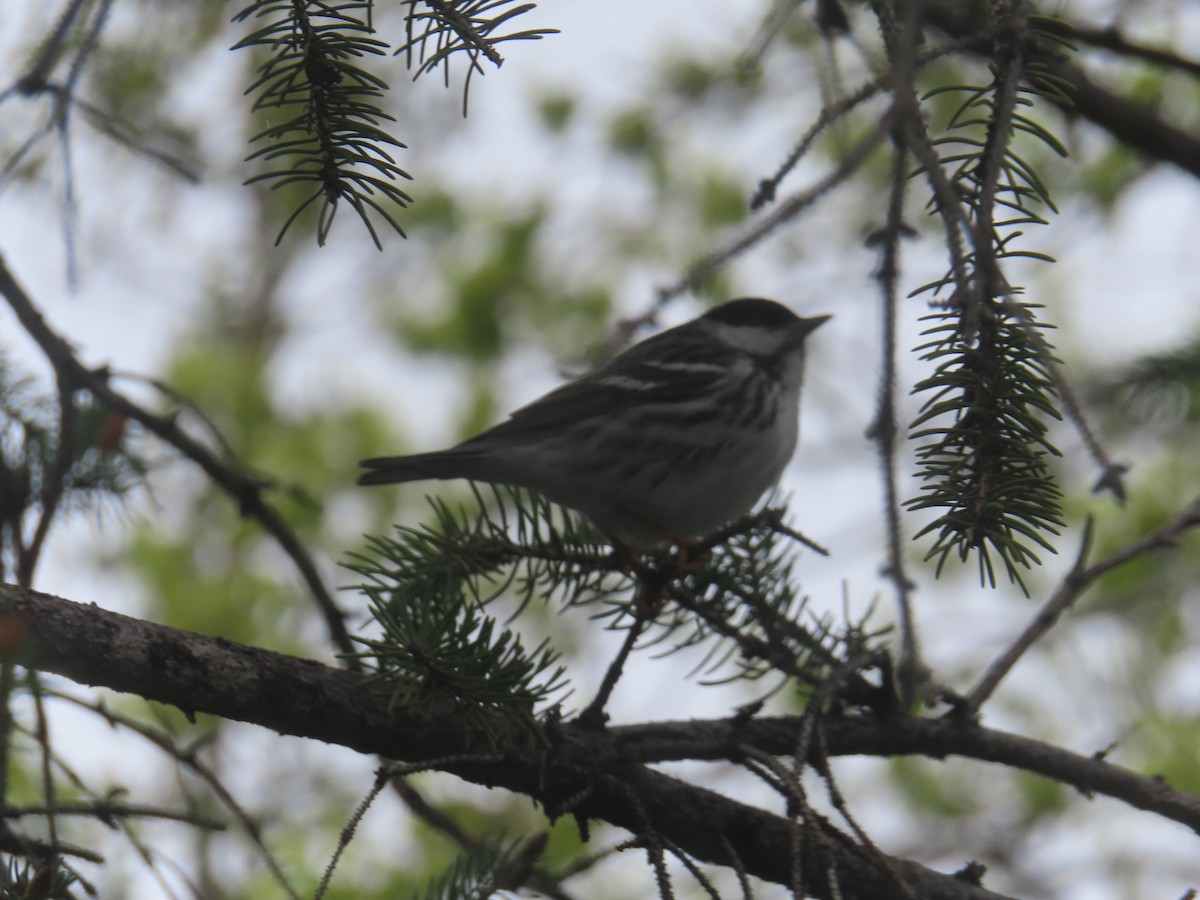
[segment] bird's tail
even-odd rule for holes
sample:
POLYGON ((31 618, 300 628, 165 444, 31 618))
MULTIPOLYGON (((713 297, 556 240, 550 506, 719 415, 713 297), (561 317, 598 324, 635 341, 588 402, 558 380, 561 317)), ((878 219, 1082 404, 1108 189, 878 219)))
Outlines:
POLYGON ((365 486, 438 479, 473 478, 475 468, 470 461, 475 454, 441 451, 407 456, 374 458, 361 461, 360 466, 369 470, 359 477, 357 483, 365 486))

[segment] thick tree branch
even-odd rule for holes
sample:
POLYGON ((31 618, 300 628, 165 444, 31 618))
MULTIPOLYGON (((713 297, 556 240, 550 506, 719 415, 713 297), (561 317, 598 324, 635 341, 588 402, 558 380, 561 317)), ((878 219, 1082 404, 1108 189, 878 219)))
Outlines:
MULTIPOLYGON (((368 687, 361 674, 140 620, 11 585, 0 585, 0 623, 22 638, 11 643, 6 661, 58 674, 78 682, 133 693, 195 713, 201 712, 267 727, 279 733, 314 739, 450 772, 472 782, 522 793, 543 804, 550 815, 602 820, 645 836, 647 828, 700 861, 729 866, 731 850, 741 870, 772 882, 789 884, 794 822, 649 769, 619 743, 602 734, 583 735, 570 726, 548 727, 532 741, 498 749, 449 718, 422 710, 389 709, 368 687)), ((807 891, 817 897, 834 897, 831 877, 845 900, 907 900, 914 896, 934 900, 995 900, 999 895, 909 861, 875 855, 821 819, 805 826, 820 828, 821 840, 801 840, 807 891)))
POLYGON ((1151 159, 1172 164, 1200 179, 1200 137, 1168 121, 1150 106, 1132 100, 1098 85, 1078 66, 1065 62, 1051 62, 1048 69, 1051 73, 1070 82, 1069 93, 1073 102, 1062 109, 1069 115, 1078 115, 1110 133, 1115 139, 1151 159))

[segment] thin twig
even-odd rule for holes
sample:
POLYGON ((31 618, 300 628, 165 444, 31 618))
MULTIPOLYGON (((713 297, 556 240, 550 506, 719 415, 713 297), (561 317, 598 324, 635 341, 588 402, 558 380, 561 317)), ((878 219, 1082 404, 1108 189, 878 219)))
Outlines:
POLYGON ((60 842, 48 842, 22 836, 11 831, 0 830, 0 853, 16 856, 33 857, 45 859, 51 859, 61 856, 74 856, 92 863, 101 864, 105 862, 104 857, 90 849, 60 842))
POLYGON ((905 232, 903 213, 907 175, 908 155, 903 144, 898 142, 893 151, 893 161, 887 218, 881 240, 881 262, 876 276, 881 290, 881 327, 883 346, 876 415, 870 433, 877 445, 884 490, 884 506, 888 548, 887 577, 894 586, 901 642, 901 651, 897 672, 902 704, 907 707, 913 700, 920 684, 928 678, 929 672, 921 660, 920 646, 912 611, 911 599, 913 584, 905 569, 899 491, 897 483, 897 433, 896 396, 898 282, 900 242, 905 232))
POLYGON ((211 831, 223 831, 226 827, 225 823, 213 817, 191 810, 175 810, 146 804, 126 803, 115 803, 103 800, 91 801, 60 801, 53 805, 7 807, 0 810, 0 819, 18 819, 27 817, 55 815, 62 816, 89 816, 103 821, 119 818, 150 818, 184 822, 211 831))
POLYGON ((1103 50, 1108 50, 1116 54, 1142 60, 1164 68, 1176 70, 1200 79, 1200 61, 1177 54, 1169 50, 1137 43, 1124 36, 1116 27, 1097 28, 1068 22, 1058 19, 1047 18, 1039 21, 1038 29, 1103 50))
POLYGON ((185 750, 178 747, 172 737, 164 732, 111 709, 101 701, 90 701, 61 691, 47 690, 47 694, 98 714, 111 725, 123 727, 136 733, 158 747, 185 768, 191 771, 206 784, 242 827, 258 850, 272 875, 289 898, 298 900, 299 896, 290 883, 281 866, 265 843, 259 826, 222 783, 218 775, 203 762, 195 749, 185 750))
MULTIPOLYGON (((978 307, 963 241, 970 230, 961 206, 961 196, 942 168, 940 159, 927 130, 913 79, 903 74, 913 71, 904 48, 906 31, 915 31, 915 23, 910 21, 907 29, 897 20, 894 9, 888 4, 874 0, 872 6, 878 18, 891 64, 893 106, 892 113, 896 125, 894 137, 906 145, 920 167, 934 196, 935 208, 942 220, 959 306, 978 307)), ((911 21, 918 11, 917 4, 907 4, 906 11, 911 21)))
POLYGON ((961 306, 974 308, 978 305, 963 243, 965 234, 970 230, 961 208, 961 197, 957 189, 943 170, 940 159, 920 118, 919 107, 915 92, 910 91, 905 95, 897 91, 897 104, 907 103, 911 113, 900 111, 896 116, 905 124, 900 133, 919 165, 934 195, 936 211, 942 220, 956 291, 956 300, 961 306))
MULTIPOLYGON (((989 15, 1011 24, 1012 32, 998 32, 990 52, 993 80, 985 140, 979 157, 976 179, 978 183, 971 229, 974 267, 981 305, 962 307, 968 312, 981 310, 994 298, 1009 294, 1009 287, 999 268, 997 257, 997 236, 994 213, 1000 182, 1013 132, 1013 123, 1021 77, 1024 69, 1023 41, 1028 13, 1023 0, 1007 0, 989 5, 989 15)), ((967 336, 975 333, 969 318, 963 327, 967 336)))
POLYGON ((705 283, 727 265, 845 181, 862 166, 887 135, 892 126, 892 116, 886 113, 864 138, 848 150, 834 169, 808 189, 792 195, 770 214, 765 216, 742 236, 695 262, 678 282, 658 290, 658 308, 671 299, 705 283))
POLYGON ((829 557, 831 551, 787 524, 784 520, 786 509, 782 507, 769 506, 727 525, 718 531, 694 545, 689 553, 692 558, 697 558, 725 543, 735 536, 751 533, 759 528, 766 528, 805 546, 824 557, 829 557))
MULTIPOLYGON (((578 717, 579 724, 589 730, 599 730, 603 728, 607 719, 605 707, 623 671, 624 666, 638 639, 651 617, 647 614, 637 612, 619 651, 607 670, 595 697, 578 717)), ((643 587, 639 583, 639 591, 643 587)))
POLYGON ((76 19, 90 0, 71 0, 70 4, 59 17, 54 29, 42 44, 32 64, 17 80, 0 95, 0 104, 14 94, 31 95, 40 92, 56 62, 76 19))
POLYGON ((341 830, 336 848, 324 872, 321 880, 314 894, 313 900, 321 900, 327 892, 338 863, 352 840, 363 817, 391 779, 387 767, 378 769, 374 784, 355 810, 346 824, 341 830))
POLYGON ((742 860, 725 833, 717 832, 716 837, 726 853, 726 865, 734 871, 737 877, 743 900, 753 900, 754 895, 752 886, 742 860))
POLYGON ((188 157, 188 151, 180 146, 174 151, 165 147, 156 147, 130 123, 123 121, 111 112, 107 112, 87 101, 77 97, 72 101, 95 128, 123 147, 156 163, 191 184, 196 185, 202 181, 202 167, 200 161, 188 157))
MULTIPOLYGON (((49 720, 46 710, 44 690, 39 672, 29 669, 26 673, 26 679, 34 702, 35 718, 34 737, 39 749, 43 799, 46 807, 52 810, 57 804, 57 796, 52 771, 53 752, 49 730, 49 720)), ((51 843, 58 843, 58 823, 54 812, 47 813, 46 826, 47 835, 51 843)))
POLYGON ((1126 496, 1124 477, 1130 466, 1112 459, 1099 441, 1052 346, 1046 339, 1029 309, 1009 295, 1003 298, 1002 302, 1004 311, 1020 322, 1026 337, 1037 355, 1037 359, 1054 383, 1054 387, 1066 415, 1081 438, 1093 462, 1102 472, 1093 488, 1093 493, 1110 492, 1118 501, 1123 502, 1126 496))
POLYGON ((1200 525, 1200 498, 1194 500, 1170 521, 1136 541, 1089 566, 1086 561, 1094 533, 1094 523, 1090 516, 1086 523, 1079 553, 1074 564, 1060 584, 1019 637, 989 667, 981 679, 964 698, 965 710, 977 711, 1024 654, 1050 629, 1073 604, 1079 596, 1104 574, 1153 550, 1171 546, 1180 534, 1200 525))
MULTIPOLYGON (((993 763, 1044 777, 1076 789, 1085 796, 1102 795, 1181 825, 1200 835, 1200 796, 1172 786, 1160 776, 1144 775, 1114 763, 1099 755, 1078 753, 1043 741, 951 718, 933 719, 894 715, 885 718, 861 717, 826 718, 822 724, 827 756, 884 757, 917 756, 939 760, 952 756, 993 763)), ((610 727, 608 736, 623 758, 656 767, 671 762, 728 760, 732 745, 749 745, 769 754, 789 755, 795 752, 797 735, 805 723, 797 716, 774 718, 693 720, 610 727)))
MULTIPOLYGON (((137 855, 146 866, 152 877, 166 896, 175 896, 160 868, 160 862, 170 865, 178 872, 178 868, 172 860, 166 859, 151 851, 141 839, 138 834, 123 817, 115 816, 101 819, 104 824, 120 832, 128 841, 137 855)), ((84 778, 59 755, 53 754, 52 761, 55 766, 68 781, 73 788, 83 793, 91 804, 111 805, 111 795, 99 795, 88 786, 84 778)), ((34 736, 30 730, 22 728, 23 732, 31 737, 34 736)))
POLYGON ((776 0, 763 19, 756 33, 738 59, 738 67, 744 71, 752 71, 758 68, 769 46, 782 31, 788 20, 801 4, 802 0, 776 0))
POLYGON ((766 753, 752 746, 739 745, 737 749, 739 761, 746 770, 756 775, 785 798, 788 827, 790 873, 789 886, 793 895, 797 900, 809 896, 807 880, 804 867, 805 856, 804 849, 805 839, 811 839, 828 849, 829 836, 815 825, 817 817, 808 800, 798 769, 790 771, 774 754, 766 753))
POLYGON ((658 835, 656 839, 662 847, 669 851, 688 871, 711 900, 721 900, 720 895, 713 884, 696 863, 674 842, 662 835, 658 835))
POLYGON ((674 893, 665 862, 660 831, 656 828, 639 796, 630 784, 624 783, 621 787, 637 821, 636 827, 632 829, 637 838, 632 846, 641 846, 645 851, 654 872, 660 900, 674 900, 674 893))
POLYGON ((831 804, 840 814, 860 843, 874 858, 882 869, 890 873, 898 886, 910 900, 917 900, 912 887, 892 861, 875 843, 853 815, 837 783, 831 767, 829 766, 827 748, 825 744, 822 722, 816 722, 814 729, 817 743, 814 767, 825 783, 831 804))
POLYGON ((31 538, 20 554, 15 575, 17 583, 29 587, 33 586, 33 575, 40 557, 41 551, 60 502, 64 494, 74 446, 74 431, 75 413, 74 406, 75 386, 64 378, 64 373, 57 372, 58 389, 59 425, 54 456, 44 475, 40 500, 40 512, 31 538))
MULTIPOLYGON (((126 380, 143 383, 153 388, 200 422, 228 460, 236 459, 236 452, 217 424, 198 404, 185 394, 158 378, 131 372, 109 370, 107 374, 110 380, 126 380)), ((263 486, 270 486, 265 480, 263 486)))
POLYGON ((431 804, 403 775, 390 771, 392 788, 411 812, 436 831, 440 832, 462 849, 469 850, 477 846, 477 840, 453 818, 437 807, 431 804))
MULTIPOLYGON (((1039 350, 1039 358, 1052 378, 1064 411, 1078 433, 1094 463, 1100 470, 1100 475, 1093 487, 1093 493, 1110 492, 1120 503, 1126 499, 1124 476, 1129 469, 1128 465, 1113 460, 1100 442, 1077 397, 1073 387, 1062 366, 1050 351, 1042 355, 1039 350)), ((1041 344, 1046 344, 1037 329, 1027 325, 1026 333, 1035 333, 1041 344)))
POLYGON ((756 210, 774 200, 780 183, 798 164, 829 125, 839 120, 854 108, 879 94, 884 84, 878 79, 863 86, 856 92, 822 108, 816 120, 772 175, 760 181, 749 203, 750 210, 756 210))
MULTIPOLYGON (((887 88, 892 87, 896 76, 893 71, 889 71, 861 85, 852 93, 822 107, 816 119, 771 177, 761 180, 750 202, 752 210, 773 201, 779 185, 785 176, 791 172, 812 147, 818 137, 831 125, 865 102, 879 95, 887 88)), ((968 49, 978 48, 986 43, 993 32, 986 31, 963 38, 945 42, 918 53, 912 53, 912 67, 914 71, 942 57, 968 49)))

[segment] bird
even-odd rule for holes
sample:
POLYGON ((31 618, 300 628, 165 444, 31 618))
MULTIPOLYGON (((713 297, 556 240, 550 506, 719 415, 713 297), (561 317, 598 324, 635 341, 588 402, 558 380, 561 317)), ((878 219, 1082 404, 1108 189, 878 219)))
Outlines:
POLYGON ((774 300, 748 296, 718 305, 696 318, 640 341, 595 371, 567 383, 513 412, 505 421, 456 446, 439 451, 362 460, 361 486, 432 480, 461 479, 531 489, 558 504, 582 513, 617 547, 643 551, 670 542, 682 549, 749 513, 765 492, 776 483, 796 448, 806 338, 831 316, 801 317, 774 300))

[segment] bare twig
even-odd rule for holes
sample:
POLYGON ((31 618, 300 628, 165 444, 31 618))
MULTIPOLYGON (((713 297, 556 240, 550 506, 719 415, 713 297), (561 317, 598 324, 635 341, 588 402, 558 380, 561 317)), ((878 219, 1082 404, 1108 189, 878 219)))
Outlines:
POLYGON ((722 845, 727 852, 727 857, 726 865, 733 869, 737 877, 742 894, 742 900, 753 900, 754 895, 751 883, 738 854, 725 835, 718 835, 722 845))
POLYGON ((974 285, 964 247, 965 236, 970 230, 961 205, 961 195, 943 170, 939 157, 921 117, 920 106, 914 87, 910 84, 897 83, 894 92, 895 116, 899 126, 898 135, 916 160, 934 196, 936 212, 942 220, 954 281, 957 302, 965 307, 977 307, 974 285))
POLYGON ((169 734, 113 710, 102 701, 90 701, 65 692, 48 690, 47 694, 97 714, 110 724, 133 731, 162 750, 180 765, 189 770, 209 786, 217 798, 229 811, 255 845, 272 875, 288 897, 298 900, 299 895, 291 885, 281 866, 265 843, 260 826, 232 795, 215 772, 200 759, 196 749, 181 749, 169 734))
MULTIPOLYGON (((1025 61, 1022 48, 1028 13, 1023 0, 1007 0, 989 5, 993 28, 999 20, 1012 28, 998 33, 990 51, 993 81, 986 135, 978 163, 978 189, 975 195, 973 220, 971 224, 973 259, 980 304, 976 309, 977 313, 994 298, 1008 295, 1008 285, 999 268, 996 230, 994 214, 1002 174, 1013 132, 1013 120, 1025 61)), ((964 330, 968 336, 974 333, 969 318, 964 330)), ((972 306, 963 307, 970 313, 972 306)))
MULTIPOLYGON (((897 141, 893 154, 887 219, 880 239, 881 259, 876 276, 881 292, 881 333, 883 342, 876 415, 869 433, 878 448, 884 491, 884 507, 888 547, 887 576, 894 586, 901 642, 901 650, 897 673, 902 703, 907 707, 913 700, 919 684, 928 679, 928 670, 921 660, 920 646, 911 607, 913 583, 905 570, 897 470, 896 369, 897 361, 898 287, 900 243, 906 231, 903 216, 909 158, 904 143, 897 141)), ((911 48, 916 39, 912 29, 904 44, 907 51, 893 53, 893 66, 903 66, 893 75, 897 79, 911 80, 911 48)))
POLYGON ((57 61, 77 18, 87 5, 88 0, 72 0, 59 17, 54 29, 42 43, 32 63, 20 77, 0 95, 0 104, 15 94, 30 95, 40 91, 57 61))
POLYGON ((755 35, 741 55, 738 62, 739 67, 748 72, 758 68, 769 46, 782 31, 788 20, 801 4, 801 0, 776 0, 766 14, 755 35))
MULTIPOLYGON (((643 630, 652 617, 648 612, 638 610, 635 614, 618 654, 608 668, 595 697, 578 717, 577 721, 585 728, 591 730, 599 730, 603 728, 607 719, 605 707, 622 673, 627 660, 643 630)), ((646 589, 646 585, 639 580, 639 592, 646 589)))
POLYGON ((61 842, 43 841, 22 836, 8 830, 0 830, 0 853, 16 856, 47 858, 54 858, 60 856, 73 856, 99 865, 105 861, 103 856, 89 849, 61 842))
MULTIPOLYGON (((114 816, 102 820, 105 825, 121 833, 129 843, 137 855, 145 864, 151 876, 155 880, 166 895, 171 896, 172 892, 160 870, 161 864, 174 865, 172 861, 160 856, 149 848, 124 817, 114 816)), ((67 761, 57 754, 52 754, 52 761, 55 766, 77 791, 82 792, 90 804, 111 805, 112 794, 99 795, 89 787, 85 780, 67 761)), ((32 732, 22 727, 22 731, 32 737, 32 732)))
POLYGON ((721 896, 711 881, 689 855, 668 838, 658 835, 657 839, 665 849, 669 851, 688 871, 711 900, 721 900, 721 896))
POLYGON ((699 557, 738 535, 750 533, 759 528, 767 528, 807 547, 822 556, 828 557, 830 553, 828 549, 787 524, 784 520, 786 509, 782 507, 769 506, 729 524, 696 544, 691 551, 692 558, 699 557))
POLYGON ((66 379, 65 373, 59 371, 57 379, 58 385, 59 425, 54 456, 44 476, 40 500, 40 510, 33 534, 28 544, 21 548, 15 574, 17 583, 32 587, 34 571, 40 558, 42 548, 59 505, 65 491, 68 472, 72 461, 75 414, 74 405, 75 385, 66 379))
POLYGON ((326 867, 320 882, 314 894, 313 900, 321 900, 326 894, 339 861, 352 840, 363 817, 389 782, 390 774, 385 767, 377 771, 375 780, 371 789, 363 799, 341 831, 336 848, 326 867))
POLYGON ((440 809, 433 805, 401 774, 390 772, 392 776, 392 787, 411 812, 436 831, 440 832, 462 849, 468 850, 475 846, 477 841, 460 823, 440 809))
POLYGON ((981 679, 964 698, 967 710, 976 711, 989 698, 1001 681, 1029 649, 1051 628, 1082 593, 1104 574, 1153 550, 1171 546, 1180 534, 1200 525, 1200 498, 1194 500, 1170 521, 1131 544, 1090 565, 1085 564, 1091 545, 1094 527, 1091 517, 1086 522, 1079 553, 1074 564, 1055 591, 1022 633, 989 667, 981 679))
MULTIPOLYGON (((41 673, 27 669, 27 679, 34 702, 35 714, 34 738, 39 748, 39 753, 42 794, 45 806, 52 809, 58 804, 52 771, 53 751, 51 742, 41 673)), ((46 818, 47 835, 51 843, 58 843, 58 827, 56 815, 51 811, 46 818)))
POLYGON ((105 822, 121 818, 149 818, 183 822, 211 831, 223 831, 226 825, 218 819, 192 810, 175 810, 146 804, 118 803, 102 800, 90 801, 60 801, 53 805, 7 807, 0 810, 0 818, 15 819, 36 816, 88 816, 105 822))
POLYGON ((1036 352, 1038 360, 1053 381, 1055 389, 1068 419, 1074 426, 1095 465, 1102 471, 1093 489, 1094 494, 1106 490, 1122 503, 1125 498, 1124 476, 1129 467, 1125 464, 1113 460, 1098 439, 1053 348, 1046 339, 1028 308, 1010 296, 1002 298, 1003 310, 1021 323, 1026 337, 1036 352))
MULTIPOLYGON (((773 175, 760 182, 750 202, 752 210, 774 200, 779 184, 809 151, 819 136, 831 125, 846 116, 849 112, 893 86, 897 74, 892 71, 888 71, 860 85, 854 92, 823 106, 815 120, 773 175)), ((911 67, 914 71, 942 57, 968 49, 977 49, 986 45, 994 35, 994 31, 984 31, 963 38, 944 42, 927 49, 911 53, 911 67)))
POLYGON ((892 126, 892 116, 886 113, 867 135, 847 151, 835 168, 811 187, 790 197, 748 230, 745 234, 694 263, 679 281, 658 290, 658 309, 669 300, 703 284, 724 267, 841 184, 862 166, 887 135, 892 126))

